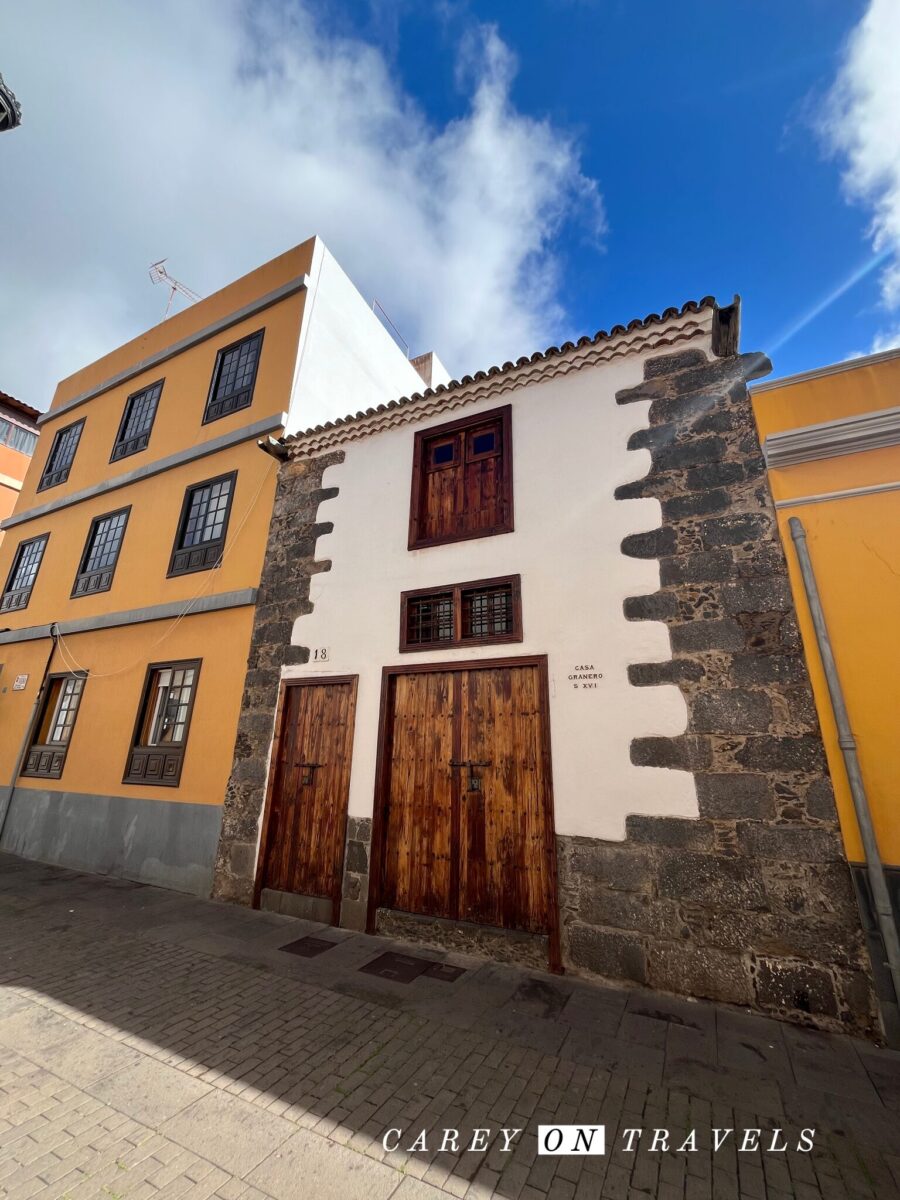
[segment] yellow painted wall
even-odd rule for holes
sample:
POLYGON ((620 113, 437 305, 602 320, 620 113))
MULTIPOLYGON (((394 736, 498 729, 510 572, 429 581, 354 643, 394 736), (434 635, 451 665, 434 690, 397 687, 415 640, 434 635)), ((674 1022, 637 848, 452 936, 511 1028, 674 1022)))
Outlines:
MULTIPOLYGON (((848 854, 852 861, 862 861, 862 849, 821 665, 787 522, 792 515, 802 520, 838 667, 882 856, 887 864, 900 865, 900 524, 900 489, 779 508, 778 517, 848 854)), ((900 362, 899 358, 755 393, 752 399, 762 441, 773 432, 897 406, 900 393, 900 362)), ((770 484, 776 502, 877 483, 900 481, 900 446, 820 460, 770 471, 770 484)))
MULTIPOLYGON (((180 622, 162 621, 65 637, 63 651, 54 653, 50 673, 65 672, 73 663, 90 668, 61 780, 19 778, 16 788, 50 790, 221 805, 230 771, 253 615, 252 607, 195 615, 180 622), (148 663, 202 657, 181 782, 177 788, 136 786, 122 783, 148 663)), ((12 783, 12 772, 52 643, 47 639, 0 647, 0 731, 0 783, 12 783), (13 680, 18 673, 30 676, 25 691, 12 691, 13 680)))
MULTIPOLYGON (((259 586, 278 465, 251 440, 10 528, 0 547, 0 585, 5 580, 20 541, 48 532, 49 539, 29 604, 24 610, 0 614, 0 628, 20 628, 137 609, 259 586), (186 487, 231 471, 238 471, 223 560, 219 568, 166 578, 186 487), (71 591, 92 518, 131 505, 131 510, 111 590, 72 600, 71 591)), ((250 606, 226 610, 66 636, 50 668, 57 673, 75 665, 90 670, 61 780, 19 779, 17 787, 220 805, 231 766, 254 610, 250 606), (191 658, 203 659, 180 786, 176 788, 125 785, 122 779, 148 663, 191 658)), ((288 410, 306 293, 300 291, 46 423, 16 508, 18 514, 288 410), (203 426, 202 419, 218 350, 261 328, 265 330, 252 406, 203 426), (164 377, 165 382, 147 449, 111 464, 109 459, 128 395, 164 377), (85 424, 68 481, 37 493, 36 489, 56 430, 83 417, 85 424)), ((59 384, 54 408, 311 270, 311 240, 187 309, 59 384)), ((52 642, 46 639, 0 645, 0 787, 10 783, 52 642), (17 674, 29 675, 27 689, 14 693, 12 683, 17 674)))

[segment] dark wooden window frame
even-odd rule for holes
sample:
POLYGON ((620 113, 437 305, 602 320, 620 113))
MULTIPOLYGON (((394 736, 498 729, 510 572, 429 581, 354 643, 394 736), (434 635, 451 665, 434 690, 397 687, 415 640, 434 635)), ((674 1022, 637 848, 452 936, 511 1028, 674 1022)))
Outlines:
POLYGON ((238 472, 234 471, 191 484, 186 487, 167 574, 167 578, 218 568, 222 562, 236 487, 238 472), (191 496, 198 489, 218 483, 226 479, 231 479, 231 486, 227 502, 221 536, 209 542, 199 543, 191 547, 184 547, 180 544, 185 531, 191 496), (201 558, 194 566, 181 566, 178 559, 183 556, 190 556, 193 551, 203 551, 201 558))
POLYGON ((49 532, 21 541, 16 549, 0 601, 0 612, 7 612, 20 611, 28 606, 46 551, 46 547, 50 536, 49 532), (12 591, 11 586, 20 562, 22 554, 26 547, 38 542, 43 542, 40 559, 32 581, 27 588, 22 588, 12 591))
POLYGON ((69 671, 47 675, 46 688, 43 701, 38 710, 38 714, 30 733, 29 746, 20 774, 24 777, 33 778, 59 779, 62 775, 80 709, 87 677, 85 673, 78 673, 69 671), (53 691, 53 682, 66 679, 82 678, 82 687, 78 695, 68 737, 65 742, 56 742, 39 743, 34 740, 37 736, 46 715, 53 691))
POLYGON ((85 417, 57 430, 52 441, 50 451, 46 460, 39 483, 36 490, 39 492, 67 481, 72 466, 78 449, 85 422, 85 417), (58 446, 62 438, 71 431, 77 429, 71 454, 68 463, 64 466, 51 469, 51 465, 58 446))
POLYGON ((428 663, 409 663, 383 668, 382 674, 373 811, 373 821, 366 933, 375 934, 383 884, 387 806, 389 802, 390 740, 392 736, 390 713, 391 682, 394 677, 416 673, 496 669, 502 667, 537 666, 540 680, 540 698, 544 735, 541 750, 547 787, 545 799, 548 820, 554 846, 548 847, 547 876, 549 886, 548 909, 550 924, 548 930, 548 966, 552 973, 563 974, 560 938, 552 768, 548 655, 527 655, 500 658, 428 663))
MULTIPOLYGON (((507 533, 514 530, 513 486, 512 477, 512 405, 507 405, 486 412, 482 412, 415 432, 408 542, 408 550, 507 533), (450 438, 468 429, 497 420, 500 422, 501 442, 499 453, 502 462, 501 481, 501 518, 493 527, 437 537, 422 537, 419 533, 424 486, 427 470, 426 455, 431 444, 444 438, 450 438)), ((476 461, 492 456, 493 452, 470 456, 466 461, 476 461)), ((454 459, 431 469, 455 466, 458 460, 454 459)))
POLYGON ((436 587, 401 592, 400 637, 399 650, 405 653, 457 647, 514 643, 523 642, 523 628, 521 594, 521 578, 518 574, 436 587), (463 593, 487 590, 510 584, 512 605, 512 628, 509 633, 480 636, 465 635, 463 627, 463 593), (452 609, 453 633, 452 639, 441 639, 424 642, 412 642, 408 640, 410 603, 416 600, 447 595, 451 595, 452 609))
POLYGON ((149 664, 144 678, 128 756, 123 777, 123 784, 153 787, 178 787, 180 783, 196 698, 202 663, 202 659, 157 662, 149 664), (179 745, 157 746, 146 746, 139 744, 141 729, 146 718, 148 705, 151 701, 151 685, 156 672, 168 669, 178 670, 185 668, 193 668, 195 673, 185 721, 184 737, 179 745), (157 755, 173 760, 173 773, 167 779, 161 771, 159 778, 135 777, 133 769, 136 762, 143 761, 157 755))
POLYGON ((110 457, 110 464, 140 452, 147 448, 158 411, 165 379, 163 378, 141 388, 127 397, 110 457), (159 391, 148 426, 141 434, 131 436, 127 441, 123 441, 132 405, 148 392, 158 387, 159 391))
MULTIPOLYGON (((293 687, 349 684, 352 688, 348 718, 351 730, 351 756, 354 747, 357 698, 359 675, 343 675, 339 676, 312 676, 282 680, 275 714, 274 735, 270 746, 267 779, 252 902, 252 908, 260 909, 264 870, 269 846, 272 804, 278 780, 278 763, 282 740, 285 735, 284 709, 287 690, 293 687)), ((339 926, 342 895, 342 870, 336 878, 334 892, 332 896, 332 925, 339 926)), ((346 836, 348 816, 348 805, 343 808, 343 827, 340 835, 346 856, 346 836)))
POLYGON ((132 506, 128 505, 120 509, 98 515, 92 519, 85 542, 70 597, 77 598, 110 590, 123 545, 132 506), (85 570, 95 530, 100 522, 124 513, 124 521, 114 560, 110 566, 90 571, 85 570))
POLYGON ((255 387, 264 342, 265 326, 234 341, 218 350, 203 415, 202 424, 208 424, 251 406, 254 397, 255 387), (211 408, 228 400, 229 396, 216 398, 215 394, 225 355, 250 340, 259 337, 259 344, 250 384, 239 390, 247 392, 247 397, 240 404, 228 408, 224 411, 211 413, 211 408))

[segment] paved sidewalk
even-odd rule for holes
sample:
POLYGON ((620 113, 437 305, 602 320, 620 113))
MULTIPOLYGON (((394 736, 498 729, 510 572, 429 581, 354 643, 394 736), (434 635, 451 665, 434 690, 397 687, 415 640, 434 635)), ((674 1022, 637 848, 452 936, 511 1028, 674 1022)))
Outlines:
POLYGON ((429 1200, 443 1196, 627 1200, 900 1197, 900 1055, 856 1041, 817 1034, 723 1007, 692 1003, 639 989, 615 989, 203 901, 148 887, 0 857, 0 1194, 10 1200, 206 1200, 429 1200), (538 1124, 605 1124, 608 1153, 602 1156, 538 1156, 538 1124), (463 968, 456 980, 420 973, 406 984, 359 970, 390 950, 463 968), (761 1129, 764 1147, 779 1127, 786 1152, 737 1151, 746 1128, 761 1129), (336 945, 309 959, 280 949, 307 934, 336 945), (381 1140, 390 1127, 404 1130, 399 1150, 386 1153, 381 1140), (711 1151, 712 1127, 735 1130, 716 1154, 711 1151), (815 1128, 813 1152, 795 1149, 803 1127, 815 1128), (440 1149, 443 1129, 459 1129, 458 1149, 440 1149), (654 1129, 668 1129, 668 1149, 650 1150, 654 1129), (465 1149, 477 1127, 491 1131, 475 1151, 465 1149), (694 1128, 698 1151, 677 1151, 694 1128), (503 1128, 522 1129, 504 1153, 503 1128), (646 1131, 630 1152, 625 1129, 646 1131), (409 1149, 424 1128, 427 1151, 409 1149))

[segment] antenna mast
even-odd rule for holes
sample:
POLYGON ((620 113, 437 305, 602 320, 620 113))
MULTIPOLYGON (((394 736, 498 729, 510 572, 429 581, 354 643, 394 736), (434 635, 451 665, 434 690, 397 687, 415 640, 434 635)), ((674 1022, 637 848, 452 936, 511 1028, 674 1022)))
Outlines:
POLYGON ((152 264, 149 269, 151 281, 155 284, 161 283, 171 288, 164 318, 168 318, 176 292, 181 294, 191 302, 199 301, 202 297, 173 277, 167 272, 164 265, 167 260, 165 259, 152 264))

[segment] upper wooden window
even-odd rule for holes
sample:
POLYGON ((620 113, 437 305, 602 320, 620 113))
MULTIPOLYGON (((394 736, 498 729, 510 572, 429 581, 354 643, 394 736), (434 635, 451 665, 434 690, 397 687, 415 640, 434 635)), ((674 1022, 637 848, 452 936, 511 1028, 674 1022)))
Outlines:
POLYGON ((0 603, 0 611, 11 611, 24 609, 28 604, 43 556, 49 535, 45 534, 23 542, 18 546, 0 603))
POLYGON ((38 487, 37 491, 65 482, 68 478, 78 445, 84 424, 84 418, 56 432, 38 487))
POLYGON ((127 763, 123 782, 176 787, 180 782, 201 660, 186 661, 152 664, 148 669, 134 732, 132 749, 127 763))
POLYGON ((110 590, 130 511, 130 506, 115 512, 94 518, 91 524, 72 592, 73 597, 110 590))
POLYGON ((168 574, 170 576, 214 568, 219 566, 224 549, 228 523, 236 479, 236 472, 187 488, 168 574))
POLYGON ((21 773, 26 776, 57 779, 61 777, 66 756, 85 683, 85 674, 56 674, 48 677, 46 694, 37 726, 21 773))
POLYGON ((419 432, 415 435, 409 542, 410 549, 513 531, 513 513, 511 443, 511 407, 505 407, 419 432))
POLYGON ((161 380, 129 396, 126 403, 110 459, 113 462, 146 449, 155 417, 164 381, 161 380))
POLYGON ((260 330, 236 343, 222 349, 218 353, 210 387, 203 423, 207 423, 249 406, 252 400, 264 331, 260 330))
POLYGON ((400 651, 410 651, 444 648, 463 645, 520 642, 523 638, 520 575, 511 576, 401 593, 401 618, 400 651))

